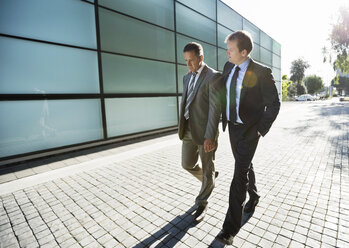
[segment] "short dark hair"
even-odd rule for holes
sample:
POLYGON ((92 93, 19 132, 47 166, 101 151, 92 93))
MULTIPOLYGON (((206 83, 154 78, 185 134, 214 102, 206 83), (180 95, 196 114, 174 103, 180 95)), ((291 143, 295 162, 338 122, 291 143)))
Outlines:
POLYGON ((226 37, 225 42, 226 43, 229 41, 237 40, 237 45, 239 49, 240 52, 242 52, 245 48, 247 52, 249 55, 253 48, 253 40, 250 33, 244 30, 240 30, 231 34, 226 37))
POLYGON ((196 55, 196 56, 200 57, 199 56, 203 55, 203 49, 201 45, 202 44, 200 44, 196 42, 191 42, 189 43, 184 47, 183 52, 194 51, 196 55))

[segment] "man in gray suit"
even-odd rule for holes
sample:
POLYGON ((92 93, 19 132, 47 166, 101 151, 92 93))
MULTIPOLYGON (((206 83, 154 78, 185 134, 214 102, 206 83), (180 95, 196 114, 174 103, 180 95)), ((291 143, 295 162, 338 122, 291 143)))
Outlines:
POLYGON ((216 71, 206 65, 203 61, 203 50, 201 45, 192 41, 183 48, 184 56, 189 72, 183 79, 183 93, 180 112, 180 117, 178 133, 179 137, 182 141, 182 167, 188 171, 202 183, 200 192, 196 199, 196 204, 197 208, 194 217, 195 222, 201 222, 206 214, 208 199, 214 187, 215 177, 219 175, 215 171, 213 160, 215 151, 217 147, 218 127, 221 110, 219 99, 219 86, 220 74, 216 71), (199 155, 202 163, 202 168, 197 164, 198 160, 199 155))

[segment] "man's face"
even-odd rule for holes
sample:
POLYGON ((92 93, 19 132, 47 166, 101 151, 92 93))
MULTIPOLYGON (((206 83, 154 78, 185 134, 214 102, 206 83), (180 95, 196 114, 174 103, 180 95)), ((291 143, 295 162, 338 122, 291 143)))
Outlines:
POLYGON ((199 56, 196 55, 194 51, 186 51, 188 52, 184 52, 184 58, 186 62, 187 66, 190 71, 190 72, 194 72, 198 71, 201 66, 203 59, 203 55, 199 56))
POLYGON ((228 39, 227 44, 227 53, 229 61, 230 62, 236 65, 239 65, 247 59, 247 52, 245 49, 240 52, 238 47, 237 44, 237 40, 229 41, 228 39))

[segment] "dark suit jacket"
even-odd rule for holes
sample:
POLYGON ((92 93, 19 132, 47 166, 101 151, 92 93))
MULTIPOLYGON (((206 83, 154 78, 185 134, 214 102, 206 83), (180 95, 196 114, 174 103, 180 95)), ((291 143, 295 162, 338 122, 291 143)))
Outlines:
MULTIPOLYGON (((220 81, 221 74, 206 65, 205 65, 196 83, 194 90, 194 97, 189 108, 189 124, 193 141, 198 145, 203 145, 205 139, 216 140, 218 133, 218 126, 220 117, 221 109, 219 98, 220 81)), ((183 93, 181 102, 178 133, 181 140, 184 138, 185 125, 184 111, 186 102, 188 85, 192 74, 188 74, 183 77, 183 93)))
MULTIPOLYGON (((239 115, 244 124, 251 126, 257 125, 257 129, 263 137, 268 132, 278 113, 280 108, 280 103, 274 79, 273 78, 271 69, 254 61, 251 59, 243 80, 240 98, 239 111, 239 115)), ((226 82, 231 71, 235 64, 228 62, 224 66, 221 84, 221 93, 220 97, 222 106, 222 116, 223 130, 224 132, 227 124, 226 109, 226 82)))

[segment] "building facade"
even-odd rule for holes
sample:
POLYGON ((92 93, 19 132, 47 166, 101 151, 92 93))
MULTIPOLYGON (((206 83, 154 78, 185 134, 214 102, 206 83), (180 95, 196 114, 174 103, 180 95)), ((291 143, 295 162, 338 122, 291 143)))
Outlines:
POLYGON ((250 32, 254 40, 254 47, 252 58, 272 68, 279 92, 281 92, 281 45, 249 21, 219 0, 99 0, 94 1, 72 0, 0 0, 0 164, 19 161, 30 158, 117 141, 156 132, 163 132, 177 127, 180 102, 183 88, 182 79, 187 72, 182 50, 186 43, 193 41, 201 43, 204 49, 205 62, 214 69, 221 70, 227 60, 224 39, 231 32, 242 29, 250 32))

